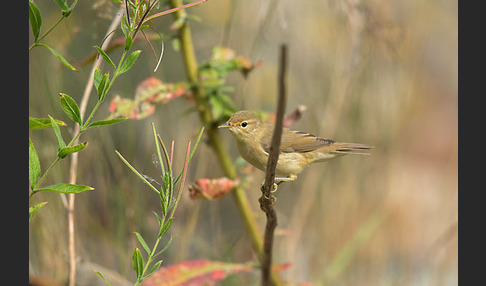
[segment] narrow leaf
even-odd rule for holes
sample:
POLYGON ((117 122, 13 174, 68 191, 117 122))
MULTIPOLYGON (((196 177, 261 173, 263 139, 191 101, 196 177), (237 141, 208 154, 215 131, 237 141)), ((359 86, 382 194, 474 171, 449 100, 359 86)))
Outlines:
POLYGON ((160 195, 160 193, 153 185, 148 182, 146 178, 142 175, 132 166, 131 165, 116 149, 115 151, 116 153, 120 158, 132 171, 133 172, 147 185, 154 191, 158 194, 160 195))
POLYGON ((97 66, 94 72, 94 85, 97 91, 99 90, 99 86, 101 82, 102 78, 102 75, 100 70, 97 66))
POLYGON ((74 71, 77 71, 75 67, 70 64, 63 56, 56 51, 50 47, 44 44, 37 43, 39 44, 36 45, 41 46, 42 46, 46 48, 54 55, 67 67, 74 71))
POLYGON ((67 1, 65 0, 54 0, 59 7, 63 10, 69 9, 68 8, 67 1))
POLYGON ((106 126, 118 123, 119 122, 127 120, 129 118, 119 118, 115 119, 105 120, 96 121, 92 123, 89 124, 87 128, 96 127, 106 126))
POLYGON ((138 279, 142 277, 143 271, 143 259, 140 251, 137 247, 134 251, 132 258, 132 266, 136 273, 138 279))
POLYGON ((58 153, 57 155, 62 159, 69 155, 69 154, 81 151, 82 150, 88 145, 88 142, 85 142, 74 146, 70 146, 61 148, 58 153))
POLYGON ((93 270, 93 271, 99 275, 105 282, 107 285, 111 286, 111 285, 107 280, 99 271, 93 270))
POLYGON ((172 224, 173 218, 170 218, 164 225, 159 233, 158 237, 160 238, 161 237, 165 235, 170 228, 172 224))
POLYGON ((46 204, 48 203, 46 202, 42 202, 32 207, 29 207, 29 222, 30 220, 37 212, 41 208, 46 204))
POLYGON ((135 232, 134 233, 136 236, 138 240, 144 249, 147 253, 148 254, 150 255, 151 251, 150 249, 143 238, 140 234, 141 233, 135 232))
POLYGON ((98 52, 103 58, 106 62, 110 64, 115 70, 116 68, 116 67, 114 63, 111 59, 100 47, 96 46, 94 46, 98 52))
POLYGON ((39 160, 37 153, 32 142, 29 137, 29 179, 31 187, 32 188, 34 187, 38 180, 41 172, 39 160))
POLYGON ((73 98, 66 94, 62 93, 60 93, 60 99, 63 110, 68 117, 79 124, 80 125, 82 125, 82 122, 79 108, 77 104, 73 98))
MULTIPOLYGON (((51 122, 52 121, 48 118, 37 118, 29 117, 29 129, 41 129, 48 128, 52 127, 51 122)), ((55 123, 59 126, 65 126, 68 125, 64 122, 59 120, 55 120, 55 123)))
POLYGON ((54 184, 56 185, 45 186, 47 187, 39 188, 32 191, 35 193, 42 191, 48 191, 60 193, 68 193, 66 194, 80 193, 85 191, 94 190, 94 188, 87 186, 82 185, 66 184, 54 184))
POLYGON ((121 74, 129 70, 135 63, 138 57, 141 52, 141 50, 137 50, 137 51, 132 52, 128 57, 123 63, 119 71, 119 74, 121 74))
POLYGON ((99 85, 98 90, 98 97, 101 102, 104 100, 109 84, 109 73, 105 73, 99 85))
POLYGON ((29 18, 35 42, 37 42, 40 33, 40 29, 42 24, 42 18, 39 10, 37 6, 33 1, 29 0, 29 18))
POLYGON ((131 47, 133 43, 133 37, 132 39, 131 35, 129 35, 126 37, 125 44, 125 50, 128 51, 131 47))
POLYGON ((160 228, 162 222, 160 217, 155 211, 151 212, 154 214, 158 222, 159 228, 160 228))
POLYGON ((154 264, 154 265, 151 269, 149 274, 148 275, 143 278, 146 279, 153 275, 155 272, 156 271, 159 269, 162 262, 162 260, 161 260, 154 264))
POLYGON ((171 236, 165 247, 153 256, 153 258, 154 258, 161 254, 166 250, 168 249, 171 244, 173 239, 176 236, 171 236))
POLYGON ((190 154, 188 161, 188 163, 190 162, 193 156, 200 141, 200 140, 202 137, 204 131, 204 127, 202 127, 199 134, 194 146, 190 154))
POLYGON ((51 122, 51 126, 52 126, 55 133, 56 137, 58 141, 59 146, 58 149, 61 149, 65 147, 66 145, 63 139, 62 138, 59 127, 55 122, 55 121, 49 114, 48 116, 51 122))

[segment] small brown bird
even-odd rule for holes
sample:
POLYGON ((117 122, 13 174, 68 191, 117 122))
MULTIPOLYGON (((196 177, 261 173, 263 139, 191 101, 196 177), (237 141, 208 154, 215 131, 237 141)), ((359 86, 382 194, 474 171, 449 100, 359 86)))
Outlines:
MULTIPOLYGON (((276 168, 276 173, 275 182, 294 181, 299 173, 303 171, 309 164, 324 161, 349 154, 360 154, 369 155, 366 151, 374 147, 366 144, 346 143, 341 143, 328 139, 324 139, 302 131, 294 131, 284 127, 283 130, 279 156, 276 168)), ((265 171, 269 154, 274 125, 262 122, 256 115, 249 111, 244 110, 236 113, 225 123, 217 127, 220 128, 228 128, 236 141, 237 148, 242 158, 260 170, 265 171)))

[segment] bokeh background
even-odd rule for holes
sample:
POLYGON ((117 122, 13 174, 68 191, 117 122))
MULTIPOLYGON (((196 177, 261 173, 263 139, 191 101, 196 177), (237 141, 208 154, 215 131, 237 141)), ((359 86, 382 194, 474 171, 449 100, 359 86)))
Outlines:
MULTIPOLYGON (((358 0, 268 1, 210 0, 187 11, 201 18, 191 24, 198 62, 207 61, 214 46, 222 45, 253 61, 262 60, 262 64, 245 79, 240 73, 230 73, 226 85, 234 87, 231 97, 238 108, 273 112, 276 108, 278 55, 280 43, 288 44, 289 55, 287 112, 302 104, 307 107, 301 119, 292 128, 339 141, 375 145, 372 156, 348 156, 312 166, 302 173, 296 182, 281 185, 277 194, 278 226, 274 249, 274 261, 278 264, 291 263, 282 275, 291 285, 301 282, 326 285, 458 285, 458 1, 362 1, 358 0)), ((77 195, 75 212, 77 255, 80 263, 93 263, 111 270, 130 280, 134 278, 130 257, 137 243, 133 231, 140 232, 151 245, 157 226, 151 210, 159 210, 157 198, 115 155, 117 149, 141 172, 157 180, 160 172, 153 160, 155 149, 151 128, 152 121, 166 143, 175 140, 175 169, 181 170, 187 140, 194 140, 201 126, 192 102, 180 97, 164 105, 158 105, 154 114, 144 120, 130 120, 113 126, 89 130, 80 140, 89 142, 89 147, 80 153, 77 183, 93 186, 96 190, 77 195)), ((185 191, 169 234, 177 236, 163 257, 163 267, 188 260, 203 259, 245 263, 256 258, 231 195, 216 201, 190 200, 186 186, 202 177, 216 178, 223 175, 210 148, 202 141, 189 168, 185 191)), ((29 267, 31 273, 64 282, 68 274, 66 213, 56 193, 38 193, 29 203, 49 202, 29 223, 29 267)), ((65 68, 44 48, 35 48, 29 54, 29 116, 57 118, 69 122, 59 106, 58 92, 65 92, 79 103, 92 65, 87 65, 74 72, 65 68)), ((70 17, 43 40, 73 62, 82 61, 100 44, 118 8, 111 0, 80 1, 70 17)), ((141 40, 133 48, 143 50, 134 68, 117 79, 96 117, 104 120, 109 114, 108 103, 114 95, 133 99, 136 85, 153 75, 166 83, 186 80, 181 56, 167 40, 161 67, 153 73, 156 63, 148 45, 141 40)), ((34 130, 29 133, 39 154, 42 171, 55 159, 57 144, 52 130, 34 130)), ((265 218, 258 205, 259 187, 264 174, 256 170, 248 176, 250 180, 246 190, 260 226, 264 228, 265 218)), ((42 13, 44 30, 58 20, 60 13, 54 1, 36 1, 42 13)), ((259 283, 259 271, 228 277, 221 285, 251 285, 259 283)), ((69 159, 64 159, 52 173, 44 184, 68 182, 69 159)), ((168 36, 173 17, 169 15, 153 21, 152 28, 168 36)), ((221 133, 235 162, 239 156, 230 133, 221 133)), ((73 128, 71 123, 62 129, 67 141, 73 128)), ((121 51, 114 51, 112 57, 117 59, 121 51)), ((82 280, 83 272, 78 272, 78 279, 82 280)))

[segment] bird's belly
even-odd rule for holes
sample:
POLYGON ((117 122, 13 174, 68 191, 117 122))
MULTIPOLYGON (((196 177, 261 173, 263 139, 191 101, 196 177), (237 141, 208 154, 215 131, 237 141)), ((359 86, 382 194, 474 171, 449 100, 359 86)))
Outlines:
POLYGON ((276 168, 276 177, 289 177, 292 175, 296 175, 302 171, 308 163, 308 158, 302 153, 280 153, 276 168))

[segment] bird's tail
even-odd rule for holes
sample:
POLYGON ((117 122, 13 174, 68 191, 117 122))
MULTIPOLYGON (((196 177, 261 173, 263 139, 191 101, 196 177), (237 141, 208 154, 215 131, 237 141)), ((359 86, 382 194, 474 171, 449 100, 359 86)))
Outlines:
POLYGON ((354 154, 367 155, 371 155, 368 151, 374 148, 374 146, 369 145, 365 144, 355 143, 346 143, 334 142, 336 143, 332 144, 333 149, 332 153, 341 154, 345 155, 346 154, 354 154))

